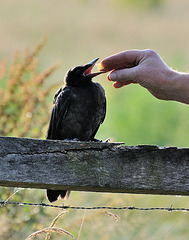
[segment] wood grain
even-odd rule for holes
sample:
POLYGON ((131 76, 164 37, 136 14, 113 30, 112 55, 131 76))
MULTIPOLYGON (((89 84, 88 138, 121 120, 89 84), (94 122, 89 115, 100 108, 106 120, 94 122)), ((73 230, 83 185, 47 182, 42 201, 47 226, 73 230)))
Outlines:
POLYGON ((5 186, 31 188, 41 188, 62 189, 82 191, 107 192, 128 193, 162 194, 185 195, 189 195, 189 148, 165 147, 161 147, 148 145, 134 146, 123 146, 118 143, 80 142, 68 142, 56 140, 44 140, 4 137, 0 137, 0 185, 5 186))

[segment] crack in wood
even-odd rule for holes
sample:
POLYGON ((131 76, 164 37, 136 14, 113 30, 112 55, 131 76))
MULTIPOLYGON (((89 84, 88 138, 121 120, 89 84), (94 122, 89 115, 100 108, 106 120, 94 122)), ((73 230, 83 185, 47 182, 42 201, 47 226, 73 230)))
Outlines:
POLYGON ((18 138, 0 137, 0 185, 5 186, 37 188, 44 188, 61 189, 66 188, 71 190, 88 191, 115 192, 136 193, 189 195, 189 148, 165 147, 160 147, 153 145, 123 146, 119 143, 74 142, 68 142, 57 140, 43 140, 18 138))

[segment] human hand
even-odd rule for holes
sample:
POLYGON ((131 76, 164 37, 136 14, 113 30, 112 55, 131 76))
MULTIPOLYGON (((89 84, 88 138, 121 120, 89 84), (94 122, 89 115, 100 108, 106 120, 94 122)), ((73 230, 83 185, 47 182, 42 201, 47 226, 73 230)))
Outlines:
POLYGON ((157 98, 167 100, 177 100, 174 95, 175 94, 175 83, 176 77, 178 73, 169 68, 163 61, 159 55, 153 50, 127 50, 129 51, 124 51, 114 55, 108 57, 102 60, 101 64, 104 68, 103 67, 103 71, 112 71, 108 74, 108 78, 110 81, 114 81, 113 85, 116 89, 126 85, 133 83, 137 83, 146 88, 152 94, 157 98))

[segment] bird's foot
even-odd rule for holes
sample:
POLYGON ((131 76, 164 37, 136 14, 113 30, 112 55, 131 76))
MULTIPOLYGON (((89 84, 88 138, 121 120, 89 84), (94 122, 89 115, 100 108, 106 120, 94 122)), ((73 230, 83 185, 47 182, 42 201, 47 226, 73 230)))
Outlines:
POLYGON ((102 144, 103 141, 99 139, 93 139, 92 142, 99 142, 100 143, 101 142, 102 144))
POLYGON ((72 139, 64 139, 64 141, 71 142, 76 142, 74 141, 80 142, 80 140, 76 138, 72 139))
POLYGON ((104 141, 98 139, 94 139, 92 140, 93 142, 106 143, 110 142, 110 138, 109 138, 104 141))

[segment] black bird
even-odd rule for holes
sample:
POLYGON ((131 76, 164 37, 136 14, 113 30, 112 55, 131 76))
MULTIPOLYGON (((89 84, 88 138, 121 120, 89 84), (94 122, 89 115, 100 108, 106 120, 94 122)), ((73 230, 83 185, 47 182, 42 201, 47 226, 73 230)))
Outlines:
MULTIPOLYGON (((64 140, 71 140, 76 139, 82 141, 95 141, 95 135, 100 125, 104 120, 106 112, 106 101, 105 92, 102 86, 98 83, 92 81, 92 78, 104 72, 91 73, 92 68, 99 58, 98 58, 85 65, 75 67, 71 69, 66 73, 64 81, 65 83, 56 93, 54 97, 53 106, 49 125, 47 135, 47 139, 64 140)), ((60 195, 63 199, 68 197, 71 191, 63 190, 47 190, 47 197, 50 202, 56 201, 60 195)))

